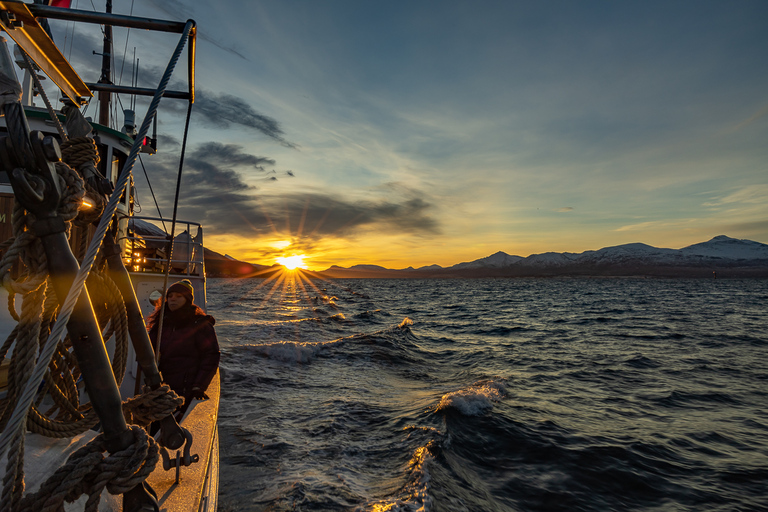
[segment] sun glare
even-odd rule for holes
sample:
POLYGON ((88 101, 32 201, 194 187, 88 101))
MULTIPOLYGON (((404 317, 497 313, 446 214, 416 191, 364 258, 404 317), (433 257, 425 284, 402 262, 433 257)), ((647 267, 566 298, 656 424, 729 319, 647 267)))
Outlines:
POLYGON ((301 255, 287 256, 279 258, 275 261, 288 269, 293 270, 297 268, 307 269, 308 268, 304 261, 305 255, 301 255))

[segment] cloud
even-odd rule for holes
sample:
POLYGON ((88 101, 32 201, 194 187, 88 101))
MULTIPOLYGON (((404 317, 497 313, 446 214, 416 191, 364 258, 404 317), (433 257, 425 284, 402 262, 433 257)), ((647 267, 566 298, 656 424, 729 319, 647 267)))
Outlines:
POLYGON ((759 120, 768 115, 768 105, 765 105, 751 116, 747 119, 743 121, 736 125, 732 128, 725 130, 725 132, 733 132, 741 130, 745 128, 759 120))
POLYGON ((669 227, 672 223, 665 221, 650 221, 648 222, 643 222, 634 224, 626 225, 620 227, 613 230, 617 232, 634 231, 645 231, 654 229, 663 228, 669 227))
POLYGON ((274 166, 276 162, 272 158, 254 156, 243 152, 241 146, 233 144, 224 144, 216 142, 208 142, 197 146, 191 154, 191 157, 201 162, 209 162, 214 161, 226 167, 249 167, 257 171, 266 172, 264 165, 274 166))
POLYGON ((764 204, 768 199, 768 184, 756 184, 744 187, 723 197, 716 201, 704 204, 707 206, 716 206, 736 203, 739 204, 764 204))
MULTIPOLYGON (((299 145, 287 140, 280 124, 276 119, 258 112, 249 104, 239 97, 226 93, 219 93, 197 87, 195 91, 195 102, 192 109, 193 118, 202 116, 205 122, 217 128, 228 129, 234 127, 242 127, 254 130, 276 141, 285 147, 298 149, 299 145)), ((157 67, 142 69, 142 86, 155 87, 160 80, 164 70, 157 67)), ((161 103, 161 108, 177 115, 186 115, 187 103, 183 101, 168 101, 161 103)), ((187 84, 179 80, 173 80, 167 85, 167 90, 180 91, 187 91, 187 84)), ((149 98, 139 98, 138 103, 149 105, 149 98)))
POLYGON ((562 207, 556 210, 558 212, 567 212, 572 211, 575 209, 572 207, 562 207))
POLYGON ((339 236, 352 236, 359 228, 370 227, 389 232, 402 232, 416 234, 436 234, 440 232, 439 222, 431 215, 435 205, 420 197, 388 197, 377 200, 352 201, 327 193, 304 193, 277 198, 266 198, 262 200, 263 205, 270 207, 271 216, 277 225, 289 225, 293 228, 298 226, 297 221, 301 221, 308 236, 334 235, 339 236))
POLYGON ((275 140, 285 147, 298 148, 296 144, 288 141, 283 137, 284 133, 277 120, 273 118, 257 112, 247 103, 240 98, 226 93, 219 94, 211 91, 199 89, 196 93, 196 99, 193 112, 204 117, 214 126, 225 129, 235 125, 242 126, 253 129, 275 140))
MULTIPOLYGON (((298 149, 298 145, 285 139, 283 130, 280 124, 276 119, 258 112, 248 103, 241 98, 227 93, 221 93, 197 87, 195 91, 195 102, 192 109, 192 117, 202 116, 209 124, 218 128, 226 129, 234 127, 245 127, 259 132, 289 148, 298 149)), ((165 69, 158 66, 143 66, 140 77, 142 87, 156 87, 161 79, 165 69)), ((188 105, 183 101, 169 101, 160 103, 163 109, 179 115, 186 115, 188 105)), ((188 86, 185 80, 172 77, 167 86, 168 91, 186 91, 188 86)), ((149 104, 149 98, 145 97, 137 100, 143 104, 149 104)))
POLYGON ((171 135, 159 133, 157 137, 158 141, 158 147, 163 148, 168 148, 176 150, 181 147, 181 141, 177 138, 171 135))
MULTIPOLYGON (((182 181, 182 196, 178 217, 203 224, 208 230, 220 235, 232 234, 251 238, 276 234, 301 241, 301 246, 310 247, 324 237, 353 238, 366 230, 427 236, 441 233, 441 225, 436 216, 436 206, 425 194, 396 183, 385 184, 374 190, 372 198, 358 200, 346 198, 338 193, 321 190, 275 195, 261 191, 251 183, 259 181, 266 187, 278 178, 274 174, 275 159, 248 154, 239 145, 210 142, 197 146, 187 154, 182 181)), ((147 168, 154 169, 151 175, 154 190, 161 198, 162 204, 172 204, 175 189, 178 160, 176 156, 158 154, 147 168)), ((165 216, 170 217, 170 208, 166 206, 165 216)))

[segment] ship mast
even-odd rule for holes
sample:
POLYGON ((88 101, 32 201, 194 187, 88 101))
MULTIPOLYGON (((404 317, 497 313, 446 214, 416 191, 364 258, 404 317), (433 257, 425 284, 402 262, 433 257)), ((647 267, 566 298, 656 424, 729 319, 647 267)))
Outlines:
MULTIPOLYGON (((112 26, 109 24, 104 24, 104 36, 102 58, 102 63, 101 76, 97 83, 104 84, 112 84, 111 77, 111 62, 112 40, 112 26)), ((99 124, 109 127, 110 105, 111 93, 106 91, 99 91, 99 124)), ((106 0, 106 12, 108 15, 112 13, 112 0, 106 0)))

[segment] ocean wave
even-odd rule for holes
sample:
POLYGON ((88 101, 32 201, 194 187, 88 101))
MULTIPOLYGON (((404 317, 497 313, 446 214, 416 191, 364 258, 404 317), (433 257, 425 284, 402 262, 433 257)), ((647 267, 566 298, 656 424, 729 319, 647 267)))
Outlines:
POLYGON ((657 400, 658 405, 665 407, 678 408, 705 408, 709 407, 713 404, 732 405, 740 405, 743 403, 735 396, 728 393, 712 391, 713 392, 693 392, 678 390, 674 390, 665 396, 657 400))
MULTIPOLYGON (((393 325, 389 328, 371 333, 360 333, 328 341, 310 342, 281 341, 271 343, 242 345, 252 352, 262 355, 270 359, 286 362, 303 363, 308 363, 319 354, 332 347, 338 346, 344 342, 355 342, 375 340, 382 336, 386 338, 388 334, 395 332, 403 332, 410 333, 409 326, 413 324, 412 320, 406 317, 399 325, 393 325)), ((335 323, 345 323, 349 322, 341 312, 328 318, 311 318, 279 323, 304 322, 308 321, 322 324, 335 323)))
POLYGON ((336 307, 336 303, 339 299, 335 296, 322 295, 310 298, 310 302, 317 303, 328 304, 329 306, 336 307))
POLYGON ((375 310, 369 310, 365 311, 355 314, 355 318, 366 319, 373 318, 380 315, 389 316, 389 313, 383 312, 380 308, 375 310))
POLYGON ((479 381, 466 388, 445 394, 434 411, 444 411, 448 409, 452 409, 457 411, 466 416, 479 416, 485 414, 493 408, 494 403, 500 401, 506 393, 506 385, 505 380, 485 380, 479 381))
POLYGON ((355 508, 355 512, 428 512, 432 511, 433 500, 429 493, 431 475, 428 468, 434 461, 434 455, 430 452, 435 443, 430 443, 426 446, 417 448, 408 463, 408 479, 406 484, 400 492, 398 497, 389 499, 370 502, 363 506, 355 508))
POLYGON ((270 359, 284 362, 303 363, 307 363, 323 351, 342 342, 345 338, 340 338, 335 340, 319 342, 300 342, 284 341, 260 345, 249 345, 245 346, 251 351, 264 356, 270 359))
POLYGON ((322 323, 332 323, 347 322, 347 319, 343 313, 339 312, 324 319, 319 318, 315 318, 316 321, 322 323))

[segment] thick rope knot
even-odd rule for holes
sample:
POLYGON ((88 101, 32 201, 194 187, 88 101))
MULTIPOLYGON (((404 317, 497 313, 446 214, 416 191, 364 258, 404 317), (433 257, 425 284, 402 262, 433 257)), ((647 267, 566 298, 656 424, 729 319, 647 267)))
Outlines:
POLYGON ((97 170, 100 159, 97 146, 94 140, 85 136, 69 139, 61 145, 63 161, 76 170, 85 181, 83 194, 88 191, 90 208, 79 212, 77 223, 83 226, 88 225, 99 220, 106 205, 106 200, 103 195, 95 189, 92 180, 97 177, 101 177, 97 170))
POLYGON ((97 146, 94 140, 89 137, 74 137, 61 144, 62 159, 74 168, 79 170, 81 165, 94 164, 92 165, 97 166, 100 160, 97 146))
POLYGON ((157 390, 150 390, 145 386, 142 394, 127 400, 123 403, 123 411, 127 422, 142 425, 148 425, 154 421, 158 421, 171 414, 184 403, 184 398, 177 395, 167 384, 163 384, 157 390))
POLYGON ((105 456, 106 444, 103 433, 72 454, 64 465, 57 470, 40 488, 37 492, 23 497, 19 512, 50 512, 63 510, 64 502, 74 502, 84 494, 89 496, 85 507, 85 511, 97 511, 103 489, 114 495, 124 493, 142 483, 153 470, 159 458, 159 449, 157 443, 140 427, 134 425, 129 427, 134 435, 134 443, 127 448, 105 456))

